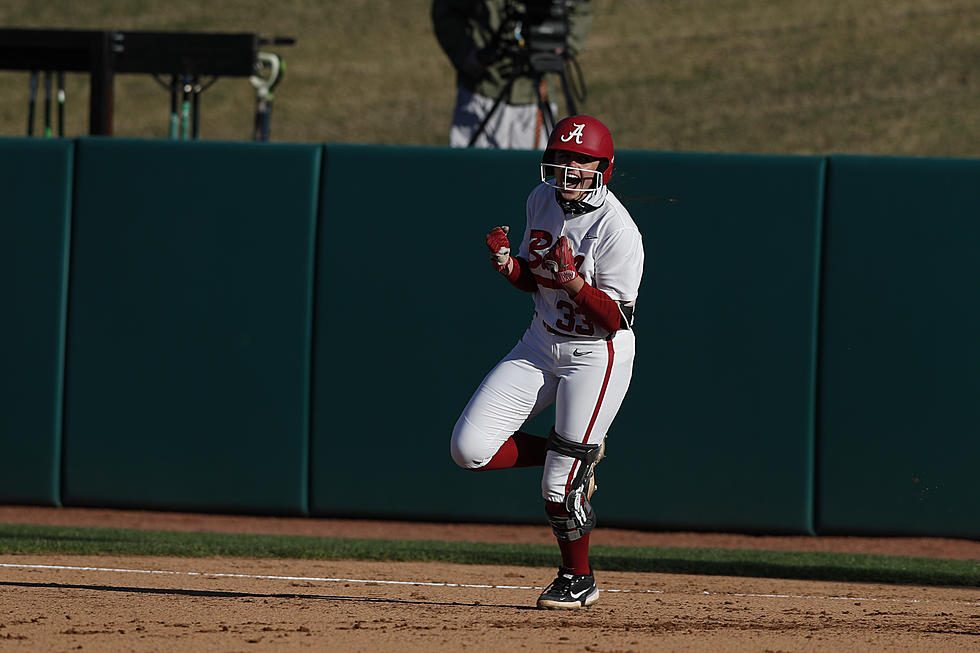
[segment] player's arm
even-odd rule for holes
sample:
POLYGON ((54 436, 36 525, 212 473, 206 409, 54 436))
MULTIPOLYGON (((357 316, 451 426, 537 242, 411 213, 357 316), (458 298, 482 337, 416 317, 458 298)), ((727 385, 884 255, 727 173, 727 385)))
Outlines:
POLYGON ((521 257, 510 255, 510 245, 507 235, 509 231, 509 226, 504 226, 493 229, 486 237, 486 242, 490 255, 491 263, 495 270, 503 274, 512 285, 525 292, 534 292, 537 288, 537 283, 534 279, 527 260, 521 257))
POLYGON ((621 329, 630 328, 618 303, 601 290, 586 283, 577 272, 574 260, 574 255, 569 246, 566 237, 562 236, 544 257, 544 265, 553 272, 554 277, 582 312, 593 322, 611 333, 621 329))
MULTIPOLYGON (((594 322, 611 332, 621 329, 628 329, 630 325, 624 312, 628 309, 611 298, 603 291, 587 284, 583 281, 582 286, 576 294, 570 296, 582 312, 594 322)), ((632 307, 628 307, 629 313, 632 314, 632 307)))

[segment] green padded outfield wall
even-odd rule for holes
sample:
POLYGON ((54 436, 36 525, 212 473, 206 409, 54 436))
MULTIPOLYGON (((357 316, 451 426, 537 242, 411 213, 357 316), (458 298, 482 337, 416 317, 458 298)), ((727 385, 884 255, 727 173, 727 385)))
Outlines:
POLYGON ((302 145, 79 139, 76 156, 76 196, 71 275, 66 395, 64 504, 301 514, 308 509, 308 424, 314 236, 321 147, 302 145))
POLYGON ((820 532, 980 537, 980 226, 980 159, 954 160, 837 156, 830 158, 822 316, 818 468, 818 525, 820 532))
MULTIPOLYGON (((489 267, 483 236, 494 226, 508 223, 517 234, 523 234, 525 197, 537 182, 539 155, 533 152, 327 144, 325 153, 319 236, 314 381, 311 509, 315 514, 532 521, 543 521, 543 505, 533 499, 540 494, 540 469, 509 470, 501 474, 481 474, 460 470, 450 458, 449 441, 455 421, 482 378, 517 341, 531 319, 532 299, 512 288, 489 267)), ((546 412, 535 421, 533 431, 545 435, 551 424, 546 412)))
POLYGON ((799 533, 812 532, 813 435, 816 323, 824 159, 811 157, 639 152, 622 152, 611 185, 629 209, 644 236, 646 265, 635 317, 637 353, 630 393, 609 433, 607 459, 600 467, 596 504, 601 519, 657 528, 799 533))
MULTIPOLYGON (((533 304, 489 270, 482 236, 498 223, 523 233, 525 196, 536 183, 538 153, 371 146, 0 139, 2 278, 0 340, 2 379, 0 502, 246 512, 545 522, 538 497, 539 470, 467 473, 451 463, 448 443, 452 425, 478 382, 522 334, 533 304)), ((976 489, 980 313, 975 300, 980 282, 980 161, 837 156, 821 158, 622 151, 612 184, 643 231, 648 259, 637 314, 638 355, 633 387, 613 428, 595 502, 603 525, 743 531, 980 536, 980 492, 976 489)), ((527 426, 543 435, 552 423, 548 410, 527 426)))
POLYGON ((63 373, 71 199, 73 141, 60 140, 0 139, 0 304, 0 486, 0 502, 58 505, 60 500, 60 449, 62 421, 63 373))
MULTIPOLYGON (((604 524, 811 532, 815 310, 823 163, 819 158, 682 155, 621 152, 612 188, 622 194, 644 234, 648 259, 637 317, 638 355, 633 387, 611 432, 608 459, 601 467, 597 510, 604 524), (678 196, 677 205, 647 199, 657 193, 678 196)), ((311 510, 317 514, 543 521, 538 469, 475 474, 457 468, 448 454, 452 426, 479 381, 521 336, 532 314, 531 298, 510 288, 490 270, 482 238, 491 227, 508 223, 516 234, 523 234, 525 197, 538 181, 538 153, 327 145, 322 196, 314 384, 311 510), (335 270, 357 270, 356 283, 335 270)), ((531 431, 545 435, 551 423, 547 412, 533 421, 531 431)))

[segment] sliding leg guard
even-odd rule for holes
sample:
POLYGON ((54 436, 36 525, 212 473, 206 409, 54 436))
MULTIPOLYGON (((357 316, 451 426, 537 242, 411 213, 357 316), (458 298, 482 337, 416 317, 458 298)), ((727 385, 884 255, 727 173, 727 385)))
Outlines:
POLYGON ((559 454, 577 459, 580 463, 577 471, 571 482, 564 500, 564 506, 567 511, 568 516, 548 514, 549 521, 557 538, 564 541, 575 541, 593 530, 596 524, 596 515, 589 500, 588 491, 591 486, 595 466, 601 456, 601 445, 592 445, 575 443, 559 436, 553 428, 548 439, 547 448, 559 454))

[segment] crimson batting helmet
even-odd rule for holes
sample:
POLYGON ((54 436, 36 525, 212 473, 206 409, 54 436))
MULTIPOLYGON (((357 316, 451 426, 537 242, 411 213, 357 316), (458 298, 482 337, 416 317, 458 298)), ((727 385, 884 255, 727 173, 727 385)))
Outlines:
POLYGON ((542 181, 544 177, 544 167, 553 165, 556 151, 566 151, 586 155, 600 160, 599 170, 602 174, 603 185, 608 184, 615 160, 612 136, 610 131, 599 119, 586 115, 577 115, 565 118, 558 122, 551 134, 545 151, 542 158, 542 181))

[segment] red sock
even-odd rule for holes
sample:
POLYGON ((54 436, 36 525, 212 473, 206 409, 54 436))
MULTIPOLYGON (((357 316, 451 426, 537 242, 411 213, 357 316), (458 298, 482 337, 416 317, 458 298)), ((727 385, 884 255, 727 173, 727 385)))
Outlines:
POLYGON ((545 462, 547 439, 529 434, 518 430, 502 445, 487 464, 478 470, 495 470, 519 467, 542 466, 545 462))
MULTIPOLYGON (((589 561, 589 548, 590 534, 586 534, 580 538, 570 542, 558 539, 558 544, 562 558, 562 566, 575 575, 592 573, 589 561)), ((546 513, 553 516, 569 517, 569 514, 562 503, 546 501, 546 513)))

